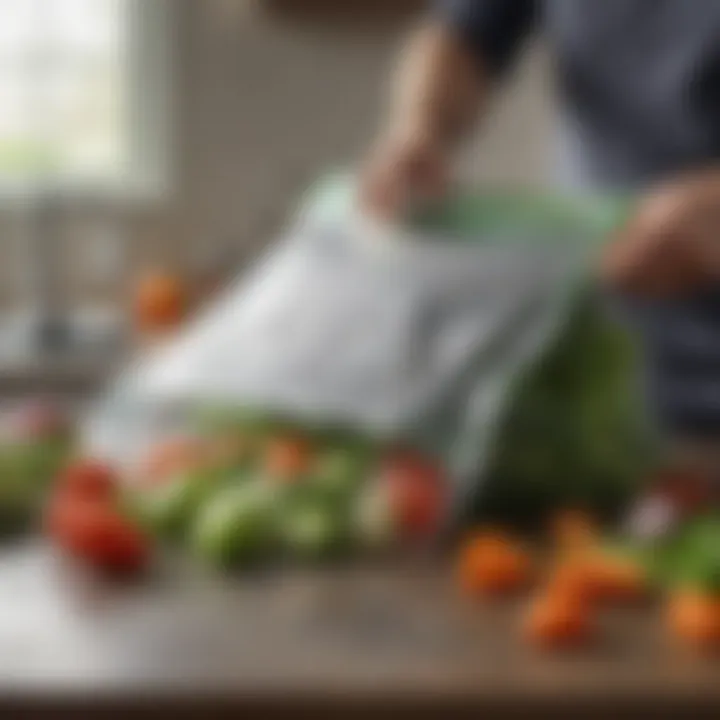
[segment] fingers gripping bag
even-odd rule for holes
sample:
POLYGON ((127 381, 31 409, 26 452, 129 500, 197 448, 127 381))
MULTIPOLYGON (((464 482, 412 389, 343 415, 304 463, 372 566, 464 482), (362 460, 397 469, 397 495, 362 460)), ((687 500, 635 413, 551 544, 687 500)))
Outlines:
POLYGON ((458 196, 401 229, 378 226, 354 211, 352 181, 335 177, 315 188, 290 229, 249 274, 232 285, 216 303, 167 345, 135 365, 117 380, 86 419, 86 451, 111 460, 136 479, 145 457, 170 437, 200 432, 248 437, 253 448, 222 483, 225 508, 244 493, 241 505, 285 502, 294 507, 281 532, 302 546, 323 545, 317 538, 347 535, 347 517, 365 517, 376 538, 399 522, 414 532, 442 507, 444 520, 459 514, 534 507, 574 494, 606 493, 612 499, 626 491, 642 454, 642 423, 636 415, 631 355, 620 330, 606 318, 589 279, 595 253, 618 212, 614 204, 586 206, 530 196, 458 196), (445 494, 429 491, 429 479, 441 478, 445 494), (267 479, 284 473, 294 481, 277 483, 267 479), (377 490, 389 473, 388 492, 377 490))

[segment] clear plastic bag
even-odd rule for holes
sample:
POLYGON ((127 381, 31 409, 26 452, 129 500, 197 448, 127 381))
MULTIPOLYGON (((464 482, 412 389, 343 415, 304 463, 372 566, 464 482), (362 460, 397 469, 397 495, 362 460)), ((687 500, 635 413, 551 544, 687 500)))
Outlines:
POLYGON ((595 243, 578 240, 575 226, 559 231, 557 225, 531 233, 511 224, 443 235, 436 230, 400 230, 377 226, 352 212, 348 187, 339 186, 347 202, 328 202, 328 192, 318 194, 303 210, 292 228, 249 275, 230 287, 218 303, 168 345, 124 373, 91 413, 84 429, 88 451, 119 463, 132 463, 163 435, 182 428, 188 409, 201 405, 255 408, 310 423, 334 423, 382 438, 400 438, 440 458, 460 491, 481 474, 498 421, 519 378, 554 340, 568 318, 577 289, 583 285, 595 243))

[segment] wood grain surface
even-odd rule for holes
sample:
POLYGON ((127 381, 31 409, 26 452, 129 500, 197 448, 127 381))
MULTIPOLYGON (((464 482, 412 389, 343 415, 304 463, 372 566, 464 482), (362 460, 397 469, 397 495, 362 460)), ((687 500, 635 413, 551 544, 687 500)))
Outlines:
POLYGON ((372 714, 380 712, 420 715, 483 710, 513 715, 548 710, 608 717, 609 712, 681 711, 685 713, 720 712, 720 676, 716 663, 694 659, 669 646, 654 610, 614 612, 603 617, 602 641, 592 653, 548 659, 531 653, 517 638, 518 604, 472 604, 457 596, 446 570, 435 562, 399 562, 381 566, 298 570, 284 569, 227 580, 173 560, 164 560, 146 581, 125 584, 99 579, 58 557, 39 540, 5 548, 0 557, 0 718, 13 711, 31 717, 93 709, 93 718, 114 713, 171 713, 176 717, 243 711, 270 714, 372 714))

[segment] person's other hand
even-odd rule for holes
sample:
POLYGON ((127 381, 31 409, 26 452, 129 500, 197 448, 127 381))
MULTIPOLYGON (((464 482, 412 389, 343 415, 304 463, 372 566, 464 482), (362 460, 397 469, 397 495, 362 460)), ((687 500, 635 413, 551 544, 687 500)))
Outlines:
POLYGON ((441 197, 445 190, 448 178, 448 158, 446 149, 436 135, 425 129, 406 124, 386 133, 376 142, 362 171, 360 187, 360 202, 363 208, 373 214, 388 220, 400 218, 415 205, 441 197))
POLYGON ((642 201, 626 226, 607 250, 602 261, 602 276, 612 286, 624 292, 652 297, 666 297, 691 293, 697 289, 720 281, 720 173, 706 173, 663 186, 649 193, 642 201))

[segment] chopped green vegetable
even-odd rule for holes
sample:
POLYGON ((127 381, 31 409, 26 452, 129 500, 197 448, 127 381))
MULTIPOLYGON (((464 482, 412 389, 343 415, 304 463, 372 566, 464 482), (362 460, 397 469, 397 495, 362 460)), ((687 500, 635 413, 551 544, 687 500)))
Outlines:
POLYGON ((363 489, 353 510, 353 527, 356 540, 360 546, 370 550, 386 547, 392 543, 396 536, 396 524, 390 501, 387 485, 383 483, 372 483, 363 489))
POLYGON ((574 315, 548 354, 520 380, 499 428, 489 468, 475 500, 474 516, 498 516, 514 520, 541 517, 554 507, 576 505, 610 512, 621 508, 639 489, 653 454, 637 380, 634 350, 625 332, 606 317, 595 296, 589 294, 579 299, 574 315))
POLYGON ((355 451, 344 449, 333 449, 320 455, 307 481, 310 488, 331 501, 340 501, 347 500, 351 493, 353 493, 365 478, 367 470, 367 464, 364 458, 358 456, 355 451))
POLYGON ((282 517, 282 532, 284 540, 288 549, 293 555, 312 559, 326 557, 340 551, 346 546, 347 532, 340 513, 326 506, 301 502, 286 509, 282 517))
POLYGON ((212 484, 201 474, 191 473, 142 490, 135 501, 135 505, 143 522, 163 537, 178 537, 191 522, 202 502, 212 488, 212 484))
POLYGON ((645 568, 652 582, 662 587, 693 587, 703 591, 715 593, 720 592, 720 514, 707 514, 684 523, 670 535, 648 541, 615 541, 614 546, 638 559, 645 568))
POLYGON ((198 553, 214 564, 222 566, 236 566, 253 561, 266 554, 273 548, 277 532, 277 493, 268 485, 257 481, 241 485, 223 488, 214 494, 200 510, 192 530, 192 542, 198 553))
POLYGON ((47 439, 49 440, 27 441, 10 443, 0 446, 0 531, 17 529, 26 526, 34 514, 38 512, 48 486, 68 459, 71 445, 67 439, 47 439))

